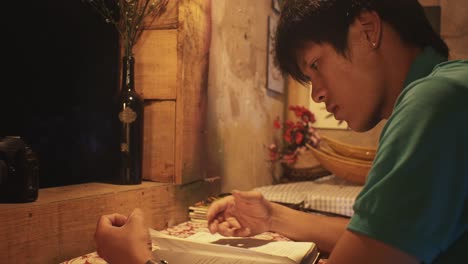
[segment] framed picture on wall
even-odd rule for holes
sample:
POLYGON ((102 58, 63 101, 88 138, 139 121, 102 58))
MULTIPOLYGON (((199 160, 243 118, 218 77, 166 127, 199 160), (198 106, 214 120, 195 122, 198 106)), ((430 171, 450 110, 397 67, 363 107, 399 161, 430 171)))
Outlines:
POLYGON ((274 46, 276 26, 278 21, 278 17, 274 15, 268 17, 268 35, 267 48, 268 52, 267 57, 267 89, 280 93, 284 92, 285 79, 283 75, 275 64, 274 61, 274 46))

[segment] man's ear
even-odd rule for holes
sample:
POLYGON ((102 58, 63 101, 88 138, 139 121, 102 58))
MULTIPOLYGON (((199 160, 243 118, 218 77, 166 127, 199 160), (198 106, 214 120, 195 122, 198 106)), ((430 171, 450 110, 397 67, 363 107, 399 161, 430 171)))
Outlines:
POLYGON ((361 35, 364 42, 365 40, 372 49, 376 49, 380 45, 382 25, 382 21, 379 15, 374 11, 362 11, 357 17, 357 22, 359 23, 361 30, 361 35))

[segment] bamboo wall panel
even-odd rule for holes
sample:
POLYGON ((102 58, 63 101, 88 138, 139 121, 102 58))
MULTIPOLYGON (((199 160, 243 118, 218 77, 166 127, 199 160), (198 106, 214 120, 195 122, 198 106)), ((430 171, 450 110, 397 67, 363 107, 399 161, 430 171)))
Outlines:
POLYGON ((142 94, 145 99, 175 99, 177 87, 177 29, 169 29, 167 30, 145 30, 142 34, 141 38, 134 47, 135 57, 135 82, 136 90, 142 94))
POLYGON ((143 179, 160 182, 174 182, 175 174, 175 117, 176 101, 151 101, 146 103, 145 108, 144 134, 143 175, 143 179))

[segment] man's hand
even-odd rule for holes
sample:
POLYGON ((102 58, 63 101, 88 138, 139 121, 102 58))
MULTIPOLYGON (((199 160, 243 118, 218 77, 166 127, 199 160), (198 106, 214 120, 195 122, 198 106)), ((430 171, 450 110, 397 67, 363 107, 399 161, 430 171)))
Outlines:
POLYGON ((148 228, 145 224, 143 215, 141 210, 137 208, 127 217, 120 214, 111 214, 101 216, 97 224, 97 225, 94 237, 97 247, 97 254, 111 264, 130 264, 128 263, 142 264, 152 258, 151 247, 151 240, 148 228))
POLYGON ((242 237, 256 235, 270 230, 271 226, 271 222, 272 208, 270 202, 265 199, 261 193, 252 191, 245 192, 233 191, 232 196, 228 196, 214 202, 209 208, 207 214, 208 226, 211 233, 215 233, 217 232, 225 236, 240 236, 242 237))

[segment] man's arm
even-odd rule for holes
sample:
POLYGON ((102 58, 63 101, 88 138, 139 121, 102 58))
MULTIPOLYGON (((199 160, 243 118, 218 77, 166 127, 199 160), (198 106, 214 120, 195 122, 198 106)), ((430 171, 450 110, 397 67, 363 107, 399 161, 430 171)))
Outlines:
POLYGON ((364 235, 347 230, 344 233, 336 245, 326 264, 340 264, 344 263, 349 264, 363 264, 367 263, 391 264, 397 263, 402 264, 414 264, 421 263, 416 258, 400 250, 390 246, 377 240, 375 240, 364 235))
POLYGON ((278 204, 272 203, 272 220, 271 231, 287 236, 287 237, 297 241, 311 241, 317 244, 317 245, 322 252, 330 253, 343 233, 344 233, 349 222, 349 219, 344 217, 336 217, 307 213, 295 210, 278 204))
POLYGON ((208 210, 207 216, 209 229, 212 233, 217 232, 225 236, 249 236, 259 234, 266 231, 272 231, 283 235, 297 241, 311 241, 317 244, 320 250, 327 253, 331 252, 336 243, 345 230, 349 222, 349 218, 339 217, 333 217, 316 214, 301 212, 273 202, 267 201, 261 193, 252 191, 245 192, 233 191, 233 195, 214 202, 208 210))

